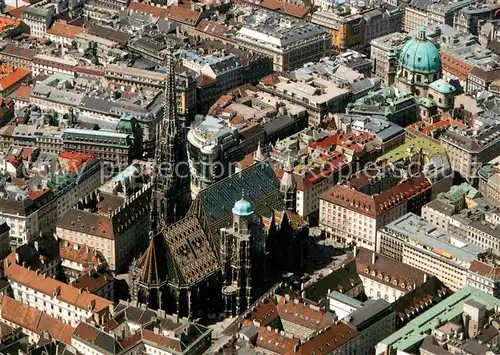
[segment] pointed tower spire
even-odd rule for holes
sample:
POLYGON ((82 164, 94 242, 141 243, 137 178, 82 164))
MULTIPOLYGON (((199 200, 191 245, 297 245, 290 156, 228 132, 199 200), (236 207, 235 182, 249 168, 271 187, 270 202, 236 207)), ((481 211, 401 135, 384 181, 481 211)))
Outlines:
POLYGON ((285 209, 295 209, 296 191, 296 185, 295 180, 293 175, 294 169, 293 164, 291 158, 290 152, 288 152, 287 160, 285 162, 283 169, 284 172, 280 184, 280 190, 283 196, 285 204, 285 209))
POLYGON ((253 159, 254 157, 254 162, 261 162, 265 160, 266 158, 266 157, 263 152, 261 146, 261 142, 259 139, 257 149, 254 154, 253 159))
POLYGON ((175 75, 175 67, 172 44, 168 43, 167 62, 168 73, 165 83, 163 113, 163 118, 158 123, 156 129, 156 145, 154 161, 154 169, 153 178, 154 188, 151 213, 152 226, 153 232, 159 232, 164 226, 175 222, 184 217, 189 201, 189 192, 185 187, 190 185, 186 180, 188 178, 187 165, 183 156, 183 139, 181 131, 181 126, 177 115, 175 75))

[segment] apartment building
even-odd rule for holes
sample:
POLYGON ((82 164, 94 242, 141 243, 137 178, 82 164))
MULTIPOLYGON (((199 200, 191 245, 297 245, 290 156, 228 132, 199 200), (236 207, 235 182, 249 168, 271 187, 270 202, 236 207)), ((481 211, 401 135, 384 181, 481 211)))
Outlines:
POLYGON ((413 30, 414 30, 419 26, 430 26, 438 24, 445 24, 451 27, 454 27, 454 19, 459 10, 473 3, 473 0, 467 0, 455 2, 450 2, 442 0, 433 1, 431 0, 422 1, 414 0, 409 2, 408 6, 405 7, 404 22, 404 26, 403 30, 408 33, 413 30))
POLYGON ((392 303, 423 284, 427 283, 427 275, 423 271, 411 266, 397 261, 389 257, 364 248, 355 246, 353 254, 356 261, 356 268, 363 285, 364 292, 369 299, 382 299, 387 302, 392 303))
POLYGON ((381 79, 384 84, 389 85, 394 84, 397 69, 395 59, 404 45, 411 38, 408 34, 395 31, 397 32, 390 33, 386 35, 375 38, 370 42, 370 57, 373 62, 373 71, 374 75, 381 79))
POLYGON ((477 260, 473 261, 469 269, 468 274, 467 281, 467 285, 473 287, 482 291, 497 298, 500 298, 500 267, 496 264, 494 260, 483 259, 485 260, 477 260))
POLYGON ((489 200, 492 204, 496 205, 500 205, 500 172, 498 169, 498 167, 490 164, 485 164, 479 168, 477 174, 479 179, 479 183, 478 187, 479 191, 483 194, 485 198, 489 200))
POLYGON ((119 168, 123 169, 131 164, 134 157, 134 146, 132 138, 129 134, 105 131, 88 130, 72 128, 64 129, 63 138, 63 142, 64 150, 68 152, 79 152, 92 155, 101 159, 105 164, 109 164, 113 168, 119 168))
POLYGON ((449 82, 459 82, 462 88, 466 88, 469 75, 475 66, 491 63, 492 59, 496 57, 496 55, 488 49, 483 48, 477 43, 475 38, 469 34, 467 35, 457 36, 444 46, 444 43, 441 47, 440 53, 442 65, 442 78, 449 82))
POLYGON ((329 325, 333 325, 337 319, 335 315, 329 312, 326 312, 318 307, 301 302, 297 299, 292 300, 285 297, 280 297, 277 306, 277 312, 281 320, 285 332, 303 340, 307 338, 313 334, 329 325))
POLYGON ((80 353, 85 354, 103 355, 118 354, 164 354, 187 355, 203 355, 212 344, 212 330, 200 324, 168 314, 161 310, 148 309, 135 304, 121 301, 112 312, 111 318, 103 328, 86 322, 81 322, 75 329, 72 335, 70 344, 80 353))
POLYGON ((43 152, 58 154, 63 150, 63 142, 62 138, 63 132, 55 127, 51 126, 43 126, 39 127, 32 125, 18 124, 20 125, 7 125, 0 129, 0 146, 3 151, 7 151, 11 146, 28 147, 37 147, 43 152))
POLYGON ((4 219, 0 218, 0 259, 4 258, 9 254, 11 249, 10 244, 10 228, 6 221, 4 219))
POLYGON ((45 37, 47 29, 51 26, 55 16, 56 12, 56 6, 49 1, 45 0, 46 1, 39 2, 30 6, 26 7, 22 15, 22 19, 25 24, 30 28, 30 33, 32 36, 41 38, 45 37))
POLYGON ((398 168, 402 173, 412 175, 416 173, 421 173, 431 181, 432 185, 432 200, 440 193, 448 191, 453 184, 453 171, 446 151, 437 141, 423 137, 417 137, 406 141, 405 143, 389 151, 377 159, 377 162, 381 164, 387 163, 398 168))
POLYGON ((334 58, 324 58, 318 62, 305 65, 303 69, 290 72, 282 75, 278 74, 272 74, 261 79, 257 88, 264 92, 272 95, 288 103, 304 107, 309 115, 308 120, 309 126, 319 126, 329 114, 344 111, 350 101, 366 96, 371 91, 379 88, 378 81, 370 79, 342 64, 334 58))
POLYGON ((369 300, 359 309, 353 312, 343 321, 354 328, 359 334, 356 340, 357 342, 355 352, 361 354, 368 354, 372 353, 374 348, 377 343, 393 333, 395 331, 396 319, 396 315, 390 303, 382 299, 375 300, 369 300))
POLYGON ((244 14, 241 16, 243 25, 238 32, 235 38, 235 42, 245 49, 253 51, 272 58, 274 71, 282 72, 295 69, 307 63, 316 61, 329 55, 331 47, 331 35, 322 29, 293 18, 285 16, 281 14, 251 7, 243 8, 244 14))
POLYGON ((466 352, 474 354, 484 354, 497 352, 496 348, 498 336, 498 330, 494 325, 498 317, 498 308, 500 304, 500 300, 482 291, 469 287, 465 287, 432 307, 400 329, 378 343, 375 351, 375 355, 390 354, 402 354, 415 353, 436 355, 450 353, 459 353, 466 349, 474 349, 466 352), (478 333, 488 333, 485 337, 478 333))
POLYGON ((467 285, 467 279, 468 271, 472 262, 485 253, 484 249, 437 228, 420 217, 412 213, 408 213, 385 226, 377 232, 377 252, 419 269, 430 275, 434 275, 452 290, 456 291, 467 285))
POLYGON ((97 191, 103 180, 102 161, 94 156, 89 154, 70 152, 62 152, 58 154, 58 163, 61 169, 47 182, 47 187, 51 189, 55 195, 57 206, 57 217, 61 218, 67 210, 76 206, 78 202, 88 198, 92 195, 96 195, 97 191))
POLYGON ((97 211, 93 212, 74 208, 67 211, 57 222, 56 233, 59 239, 72 243, 85 244, 101 253, 107 261, 111 270, 118 272, 125 270, 135 255, 144 250, 147 244, 150 225, 149 213, 151 192, 151 184, 146 184, 130 195, 122 196, 111 193, 100 192, 97 201, 97 211))
POLYGON ((426 178, 416 177, 395 185, 378 194, 373 192, 363 192, 355 188, 352 184, 336 185, 320 196, 320 212, 319 225, 328 237, 344 243, 353 243, 371 250, 375 250, 376 244, 377 230, 410 211, 418 212, 423 205, 431 199, 431 183, 426 178))
POLYGON ((5 197, 0 199, 0 217, 9 225, 10 238, 11 246, 16 247, 29 242, 34 238, 38 236, 40 231, 50 227, 56 221, 56 202, 53 192, 47 188, 43 190, 28 192, 15 188, 11 188, 11 194, 5 197))
POLYGON ((30 344, 37 344, 47 338, 66 344, 71 344, 71 336, 74 330, 74 327, 55 317, 53 317, 36 308, 21 302, 6 295, 0 295, 0 321, 4 324, 27 335, 30 344))
POLYGON ((37 53, 35 50, 25 48, 17 46, 9 42, 3 49, 0 53, 0 58, 7 63, 16 67, 22 68, 26 69, 31 70, 32 62, 37 53))
POLYGON ((404 143, 405 139, 405 129, 381 116, 370 116, 358 115, 340 114, 333 114, 336 129, 341 129, 344 133, 349 134, 359 132, 368 132, 374 134, 380 146, 381 153, 384 154, 404 143))
POLYGON ((439 193, 434 200, 422 207, 421 217, 437 227, 446 231, 450 231, 450 223, 457 224, 452 222, 452 216, 467 208, 474 206, 474 199, 480 197, 481 195, 477 189, 467 183, 463 183, 460 185, 454 185, 450 187, 449 191, 439 193))
POLYGON ((48 315, 74 327, 77 326, 80 321, 91 320, 100 326, 105 323, 113 306, 112 302, 98 296, 93 295, 83 289, 79 289, 49 277, 38 272, 27 269, 17 264, 13 258, 13 253, 4 262, 5 275, 9 280, 15 300, 42 311, 48 315))
POLYGON ((78 278, 78 277, 92 269, 96 269, 98 270, 103 266, 108 265, 102 254, 95 249, 83 244, 74 243, 70 243, 67 241, 60 241, 59 246, 59 253, 61 260, 61 268, 64 275, 70 283, 78 278))
POLYGON ((447 130, 440 138, 440 144, 446 151, 450 160, 451 165, 454 170, 470 181, 477 179, 477 171, 480 165, 486 163, 500 155, 500 125, 495 122, 490 122, 489 120, 485 120, 483 125, 478 125, 472 128, 452 128, 447 130))

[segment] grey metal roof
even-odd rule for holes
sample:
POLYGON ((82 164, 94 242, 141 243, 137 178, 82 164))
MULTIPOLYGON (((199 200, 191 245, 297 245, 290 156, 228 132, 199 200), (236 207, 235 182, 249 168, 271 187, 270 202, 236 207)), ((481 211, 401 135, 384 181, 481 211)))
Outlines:
POLYGON ((364 306, 355 311, 349 315, 350 319, 350 323, 359 331, 366 327, 368 323, 374 322, 380 320, 376 316, 381 313, 388 311, 391 312, 391 304, 381 298, 376 300, 370 300, 365 302, 364 306))
POLYGON ((295 122, 292 118, 286 115, 281 115, 283 116, 278 116, 263 125, 263 128, 267 135, 271 135, 276 132, 285 127, 291 125, 295 122))
POLYGON ((442 230, 437 228, 414 213, 408 213, 383 227, 388 230, 392 230, 410 240, 422 245, 430 248, 420 249, 423 252, 432 254, 436 258, 441 258, 449 263, 457 264, 460 268, 464 266, 459 261, 473 262, 481 254, 485 252, 485 250, 458 237, 442 230), (459 260, 447 259, 428 250, 435 248, 452 255, 452 257, 459 260), (454 245, 450 244, 452 239, 455 241, 454 245), (459 243, 463 247, 458 247, 459 243))

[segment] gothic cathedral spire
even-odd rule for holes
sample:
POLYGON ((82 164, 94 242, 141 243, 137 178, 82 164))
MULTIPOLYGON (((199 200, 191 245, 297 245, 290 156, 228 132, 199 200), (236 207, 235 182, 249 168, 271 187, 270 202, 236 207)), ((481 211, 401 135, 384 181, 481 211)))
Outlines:
POLYGON ((162 228, 183 218, 189 204, 189 198, 186 194, 188 184, 188 169, 183 157, 183 143, 182 128, 177 115, 176 89, 175 78, 175 67, 172 44, 169 44, 167 59, 168 75, 165 83, 163 117, 158 123, 156 129, 156 143, 154 159, 153 184, 153 191, 151 215, 152 229, 153 234, 160 232, 162 228))

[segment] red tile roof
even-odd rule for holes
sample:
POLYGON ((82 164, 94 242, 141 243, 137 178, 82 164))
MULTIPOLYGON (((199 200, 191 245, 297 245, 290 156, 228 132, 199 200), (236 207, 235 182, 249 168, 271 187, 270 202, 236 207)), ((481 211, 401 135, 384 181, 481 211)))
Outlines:
POLYGON ((334 323, 333 319, 330 319, 325 316, 326 312, 314 309, 310 306, 297 300, 288 301, 287 302, 283 296, 279 301, 277 307, 280 318, 299 325, 315 330, 319 330, 334 323))
POLYGON ((28 70, 23 68, 15 68, 10 65, 2 64, 4 65, 0 65, 0 92, 8 90, 12 86, 16 84, 20 81, 28 77, 32 73, 28 70))
POLYGON ((18 27, 21 23, 21 21, 14 19, 6 17, 0 17, 0 32, 3 32, 8 30, 14 28, 18 27))
POLYGON ((64 343, 65 344, 70 345, 72 335, 75 329, 59 320, 51 317, 45 313, 9 297, 4 295, 0 295, 0 310, 1 318, 5 320, 37 334, 42 335, 44 331, 48 332, 51 337, 64 343))
POLYGON ((357 248, 356 265, 358 273, 366 277, 376 279, 377 282, 384 283, 393 287, 397 287, 409 292, 413 289, 407 289, 410 287, 418 286, 424 282, 425 276, 424 272, 409 265, 397 261, 388 257, 375 253, 375 263, 372 263, 374 251, 363 248, 357 248))
POLYGON ((212 35, 212 36, 224 39, 229 40, 231 39, 230 35, 236 35, 238 30, 226 26, 216 22, 210 21, 204 19, 200 21, 196 27, 197 31, 198 31, 212 35))
POLYGON ((470 267, 470 271, 471 271, 480 275, 491 279, 495 281, 496 281, 500 280, 500 267, 496 267, 492 265, 487 264, 477 260, 476 260, 474 261, 473 261, 470 267))
POLYGON ((71 243, 66 241, 61 241, 59 245, 59 254, 62 259, 70 261, 78 264, 83 266, 83 271, 86 272, 90 268, 97 267, 104 264, 105 260, 102 254, 93 248, 83 245, 75 243, 71 243))
POLYGON ((51 297, 54 295, 60 300, 83 310, 91 310, 91 313, 98 314, 107 313, 112 302, 103 298, 89 293, 85 291, 81 291, 74 287, 46 276, 38 274, 34 271, 29 270, 19 265, 15 261, 15 254, 13 251, 4 261, 4 266, 5 274, 11 282, 16 282, 27 287, 35 290, 51 297))
POLYGON ((278 312, 276 304, 272 300, 268 300, 268 302, 259 304, 246 320, 259 322, 260 325, 265 327, 278 318, 278 312))
POLYGON ((200 18, 200 13, 196 11, 192 10, 188 8, 176 6, 171 6, 168 11, 167 16, 169 20, 173 20, 179 22, 192 26, 196 26, 200 18))
POLYGON ((29 101, 31 93, 33 89, 31 87, 24 85, 22 85, 14 91, 10 96, 11 99, 16 100, 29 101))
POLYGON ((13 17, 19 19, 21 19, 24 12, 27 7, 28 6, 20 6, 22 7, 15 8, 8 11, 8 14, 13 17))
POLYGON ((58 154, 58 160, 63 169, 67 171, 71 174, 74 174, 87 164, 91 162, 95 158, 93 155, 89 154, 73 152, 62 152, 58 154))
POLYGON ((265 327, 261 326, 258 331, 256 342, 256 346, 270 351, 277 354, 287 354, 292 353, 296 345, 300 343, 299 339, 291 338, 279 333, 277 330, 268 329, 265 327))
POLYGON ((402 182, 379 194, 370 196, 344 185, 336 185, 322 194, 320 198, 346 208, 368 216, 373 217, 380 215, 390 210, 407 200, 421 194, 431 188, 431 183, 426 177, 415 177, 402 182))
POLYGON ((66 38, 73 39, 76 35, 88 33, 87 29, 81 27, 70 25, 64 23, 58 22, 57 22, 53 24, 51 28, 47 30, 47 34, 66 38))
POLYGON ((309 355, 313 354, 318 355, 325 355, 333 353, 343 345, 355 338, 359 334, 356 330, 343 323, 339 323, 325 328, 323 332, 315 335, 308 341, 302 344, 296 354, 301 355, 309 355))
POLYGON ((305 17, 310 11, 312 7, 306 6, 299 6, 286 1, 274 0, 262 0, 258 5, 272 11, 283 13, 292 16, 299 18, 305 17))
POLYGON ((17 46, 12 44, 8 44, 3 50, 1 53, 4 55, 9 55, 25 59, 26 60, 31 60, 36 56, 37 52, 37 51, 20 47, 17 46))

